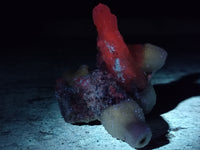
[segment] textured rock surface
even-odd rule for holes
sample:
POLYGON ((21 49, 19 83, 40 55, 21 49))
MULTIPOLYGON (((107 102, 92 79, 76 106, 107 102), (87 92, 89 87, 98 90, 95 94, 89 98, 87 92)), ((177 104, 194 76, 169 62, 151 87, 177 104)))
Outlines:
POLYGON ((95 119, 99 119, 103 110, 112 105, 120 103, 122 101, 126 100, 128 96, 127 95, 113 78, 112 75, 102 71, 98 69, 96 69, 87 75, 73 79, 73 86, 69 86, 67 82, 62 79, 57 80, 56 85, 56 89, 55 94, 60 106, 61 112, 64 117, 65 121, 69 123, 86 122, 92 121, 95 119))

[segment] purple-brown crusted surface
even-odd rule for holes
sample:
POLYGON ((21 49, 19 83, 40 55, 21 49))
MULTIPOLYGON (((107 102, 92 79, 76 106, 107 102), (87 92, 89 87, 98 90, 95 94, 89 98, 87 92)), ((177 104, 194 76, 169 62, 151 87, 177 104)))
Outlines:
POLYGON ((118 84, 113 78, 112 75, 105 72, 98 70, 96 70, 87 75, 77 78, 74 79, 74 83, 73 86, 69 86, 61 79, 57 81, 56 92, 56 96, 58 100, 61 111, 62 114, 66 122, 74 123, 75 122, 88 122, 95 119, 99 116, 101 115, 102 110, 103 110, 109 106, 114 104, 118 104, 120 101, 124 100, 128 97, 127 96, 125 92, 118 84))
POLYGON ((81 122, 88 122, 94 119, 94 113, 89 110, 85 101, 80 99, 80 94, 77 89, 74 88, 67 85, 65 81, 63 79, 59 79, 56 83, 56 97, 58 100, 62 116, 64 117, 65 121, 70 123, 81 122))

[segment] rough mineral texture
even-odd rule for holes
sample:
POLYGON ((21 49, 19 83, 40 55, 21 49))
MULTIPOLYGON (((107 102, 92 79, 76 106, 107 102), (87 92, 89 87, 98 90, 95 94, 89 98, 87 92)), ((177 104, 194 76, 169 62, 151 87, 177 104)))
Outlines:
POLYGON ((101 115, 101 111, 111 105, 117 104, 121 101, 126 99, 127 97, 126 93, 125 92, 118 84, 114 79, 112 75, 106 72, 101 71, 97 69, 89 74, 88 75, 77 78, 74 79, 73 87, 68 85, 67 82, 61 79, 57 80, 56 95, 57 98, 59 102, 62 114, 67 122, 72 122, 70 123, 79 122, 87 122, 97 118, 97 117, 101 115))

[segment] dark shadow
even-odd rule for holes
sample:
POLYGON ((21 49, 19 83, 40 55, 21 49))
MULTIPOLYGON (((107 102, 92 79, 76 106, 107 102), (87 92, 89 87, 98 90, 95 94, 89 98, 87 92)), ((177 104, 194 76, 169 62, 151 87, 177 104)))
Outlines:
POLYGON ((149 144, 145 147, 139 150, 148 150, 160 147, 169 143, 169 140, 167 136, 169 128, 168 124, 160 115, 174 109, 180 102, 190 97, 200 95, 200 83, 197 83, 197 80, 200 79, 200 73, 195 73, 180 78, 179 80, 172 82, 168 84, 159 84, 154 86, 157 95, 157 99, 156 106, 154 107, 152 112, 146 116, 147 122, 149 124, 152 131, 152 138, 149 144))
POLYGON ((155 106, 150 114, 149 114, 150 116, 155 115, 159 115, 167 112, 173 109, 182 101, 193 96, 197 96, 200 95, 200 83, 197 83, 198 78, 200 81, 200 73, 195 73, 193 74, 187 75, 182 77, 178 80, 170 83, 168 84, 158 84, 154 86, 157 96, 157 101, 155 106))
POLYGON ((169 126, 167 122, 160 116, 155 116, 157 117, 150 117, 146 119, 146 121, 149 125, 151 129, 152 133, 152 138, 148 145, 146 147, 139 149, 142 150, 148 150, 160 147, 169 143, 169 141, 166 135, 168 134, 169 126))
POLYGON ((92 126, 97 125, 101 125, 101 122, 97 120, 93 120, 95 121, 92 121, 88 123, 83 122, 73 123, 73 125, 79 125, 77 126, 88 125, 92 126))

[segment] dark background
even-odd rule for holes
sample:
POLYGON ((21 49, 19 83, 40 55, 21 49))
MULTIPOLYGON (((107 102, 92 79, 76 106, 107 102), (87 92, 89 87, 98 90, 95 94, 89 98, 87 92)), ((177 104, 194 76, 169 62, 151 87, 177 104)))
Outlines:
MULTIPOLYGON (((75 139, 66 137, 63 131, 70 128, 68 125, 64 127, 55 96, 55 91, 56 79, 60 78, 63 72, 72 68, 76 68, 82 64, 87 64, 95 67, 97 50, 96 45, 97 32, 92 19, 92 9, 100 2, 96 0, 66 0, 62 3, 58 2, 42 1, 38 2, 22 1, 11 2, 7 1, 1 4, 0 33, 1 40, 0 49, 0 126, 0 149, 12 149, 16 147, 19 149, 40 149, 44 147, 52 149, 52 144, 60 148, 62 142, 63 146, 67 146, 66 139, 75 139), (53 142, 45 139, 52 135, 53 142)), ((106 0, 101 2, 108 5, 113 13, 117 16, 119 29, 126 43, 151 43, 164 48, 168 53, 168 57, 165 65, 160 72, 157 73, 153 82, 157 95, 157 104, 152 112, 152 116, 157 115, 157 118, 152 119, 152 127, 155 128, 154 139, 150 145, 150 148, 160 147, 169 143, 169 139, 165 137, 166 132, 169 132, 169 124, 160 115, 176 108, 180 102, 193 96, 199 95, 199 83, 195 81, 199 79, 200 49, 200 15, 199 4, 189 1, 186 2, 182 1, 162 1, 158 2, 129 0, 129 1, 106 0)), ((187 109, 184 107, 177 112, 169 123, 176 123, 176 120, 182 112, 189 113, 187 117, 183 116, 183 122, 187 124, 188 130, 184 129, 185 133, 198 135, 195 117, 198 113, 198 103, 188 105, 187 109), (190 120, 194 121, 190 124, 190 120)), ((191 148, 190 138, 187 138, 181 146, 184 150, 185 143, 191 148)), ((179 127, 170 131, 181 129, 185 125, 181 122, 179 127)), ((72 143, 76 149, 78 144, 73 141, 68 141, 72 143)), ((181 136, 172 132, 171 136, 181 136)), ((77 134, 75 138, 79 139, 82 137, 77 134)), ((73 138, 75 132, 80 131, 74 128, 73 138)), ((85 131, 89 133, 86 126, 85 131)))
MULTIPOLYGON (((79 1, 65 1, 64 3, 45 1, 47 2, 31 2, 27 1, 10 3, 9 2, 2 4, 1 31, 2 40, 1 49, 1 56, 6 59, 22 59, 39 58, 43 59, 47 58, 54 59, 69 59, 71 62, 71 58, 75 59, 94 59, 88 56, 96 56, 96 30, 92 20, 92 10, 99 2, 99 1, 92 0, 79 1)), ((133 1, 129 2, 123 1, 116 2, 116 1, 107 0, 101 2, 108 5, 113 13, 117 16, 120 31, 127 43, 144 43, 149 42, 163 47, 172 54, 178 53, 183 51, 198 52, 200 47, 199 43, 200 37, 200 24, 198 4, 190 2, 165 1, 159 2, 151 2, 133 1)))

